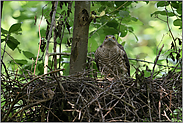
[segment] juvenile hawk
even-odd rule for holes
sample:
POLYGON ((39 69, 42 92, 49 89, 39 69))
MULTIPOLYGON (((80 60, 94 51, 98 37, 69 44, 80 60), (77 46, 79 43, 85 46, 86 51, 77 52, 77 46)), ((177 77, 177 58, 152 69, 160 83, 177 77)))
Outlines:
POLYGON ((115 77, 116 78, 126 77, 130 76, 130 67, 128 58, 126 53, 122 45, 117 42, 116 38, 112 35, 107 35, 104 40, 102 45, 98 47, 95 53, 95 58, 96 64, 99 70, 100 71, 104 74, 106 75, 110 75, 109 74, 115 77))

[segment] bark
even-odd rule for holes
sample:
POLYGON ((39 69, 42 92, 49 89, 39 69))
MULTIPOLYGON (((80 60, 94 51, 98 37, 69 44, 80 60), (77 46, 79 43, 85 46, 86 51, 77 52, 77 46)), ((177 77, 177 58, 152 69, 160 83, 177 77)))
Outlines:
POLYGON ((2 16, 3 4, 4 1, 1 1, 1 18, 2 20, 2 16))
POLYGON ((75 74, 76 72, 80 72, 85 68, 86 62, 87 53, 88 37, 89 28, 90 18, 89 20, 90 12, 90 2, 88 1, 77 2, 79 1, 75 2, 75 8, 74 21, 73 38, 71 50, 70 65, 70 74, 75 74))

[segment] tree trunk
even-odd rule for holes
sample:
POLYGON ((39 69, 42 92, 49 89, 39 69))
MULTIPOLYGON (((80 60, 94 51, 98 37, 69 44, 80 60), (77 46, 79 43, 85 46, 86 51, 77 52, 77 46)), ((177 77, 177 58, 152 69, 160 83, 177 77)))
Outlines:
POLYGON ((71 50, 70 65, 70 74, 75 74, 76 72, 80 72, 85 68, 86 62, 87 53, 88 37, 89 27, 90 19, 89 21, 90 7, 90 2, 88 1, 83 1, 81 2, 75 2, 75 10, 74 21, 73 38, 71 50))
POLYGON ((3 1, 1 1, 1 18, 2 20, 2 15, 3 5, 3 1))

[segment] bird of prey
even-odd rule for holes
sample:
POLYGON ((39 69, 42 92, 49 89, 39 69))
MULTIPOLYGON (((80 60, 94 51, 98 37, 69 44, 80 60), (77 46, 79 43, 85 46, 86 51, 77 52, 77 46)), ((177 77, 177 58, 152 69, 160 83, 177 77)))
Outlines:
POLYGON ((112 35, 107 35, 104 40, 101 46, 98 47, 95 53, 95 61, 98 68, 102 73, 103 74, 107 76, 108 75, 109 75, 117 79, 127 77, 131 76, 130 75, 130 66, 128 58, 126 53, 122 45, 117 42, 116 38, 112 35))

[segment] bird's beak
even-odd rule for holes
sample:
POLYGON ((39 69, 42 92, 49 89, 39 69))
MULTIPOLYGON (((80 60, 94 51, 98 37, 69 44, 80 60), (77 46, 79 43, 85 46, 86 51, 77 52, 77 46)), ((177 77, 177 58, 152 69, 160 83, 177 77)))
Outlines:
POLYGON ((112 37, 108 37, 109 40, 112 41, 112 37))

